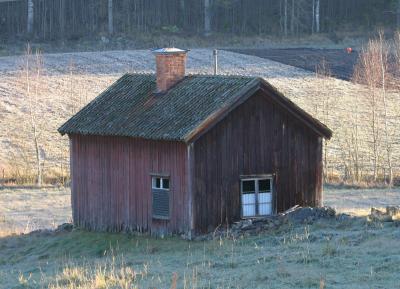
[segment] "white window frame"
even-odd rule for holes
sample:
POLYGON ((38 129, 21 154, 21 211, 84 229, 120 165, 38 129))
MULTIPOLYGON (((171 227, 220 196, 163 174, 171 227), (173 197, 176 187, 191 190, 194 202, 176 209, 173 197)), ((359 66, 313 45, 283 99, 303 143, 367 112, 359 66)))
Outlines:
POLYGON ((263 215, 259 214, 260 209, 259 194, 259 181, 265 180, 269 180, 270 181, 270 185, 271 203, 270 201, 271 209, 271 216, 274 212, 274 189, 273 176, 260 176, 258 177, 251 177, 247 178, 245 177, 240 179, 240 197, 241 203, 240 201, 241 211, 241 217, 245 219, 246 218, 254 218, 258 217, 269 216, 267 213, 267 215, 263 215), (243 193, 243 182, 246 181, 254 181, 255 183, 255 215, 251 216, 244 216, 242 199, 243 193))
POLYGON ((170 179, 169 177, 161 176, 152 176, 152 189, 163 190, 170 190, 170 179), (160 188, 156 187, 157 180, 155 179, 160 179, 160 188), (164 185, 164 180, 168 180, 168 188, 165 188, 164 185))

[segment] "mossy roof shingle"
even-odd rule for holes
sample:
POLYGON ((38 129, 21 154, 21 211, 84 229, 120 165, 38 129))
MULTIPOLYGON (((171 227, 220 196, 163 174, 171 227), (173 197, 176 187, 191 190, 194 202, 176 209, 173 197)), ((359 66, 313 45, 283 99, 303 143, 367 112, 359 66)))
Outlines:
MULTIPOLYGON (((62 134, 72 134, 116 136, 137 137, 149 139, 185 141, 201 125, 224 108, 230 107, 242 96, 254 88, 258 88, 263 80, 259 78, 240 76, 221 76, 189 75, 163 94, 155 94, 156 86, 154 74, 126 74, 118 80, 60 127, 58 131, 62 134)), ((317 125, 321 124, 313 119, 317 125)))
POLYGON ((222 106, 226 105, 235 100, 234 96, 245 87, 254 82, 255 78, 235 76, 211 76, 191 75, 187 76, 164 94, 155 94, 155 76, 150 74, 127 74, 123 76, 59 128, 59 133, 66 134, 113 135, 117 136, 140 137, 151 139, 182 140, 204 120, 222 106))

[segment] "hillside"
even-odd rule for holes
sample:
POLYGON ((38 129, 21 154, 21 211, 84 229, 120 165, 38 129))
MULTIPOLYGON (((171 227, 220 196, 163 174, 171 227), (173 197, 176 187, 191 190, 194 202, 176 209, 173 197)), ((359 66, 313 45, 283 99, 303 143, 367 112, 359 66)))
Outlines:
MULTIPOLYGON (((51 54, 43 54, 43 64, 39 78, 32 72, 29 79, 30 97, 27 96, 27 79, 22 70, 24 66, 23 57, 0 57, 0 164, 7 176, 14 177, 33 173, 35 160, 32 125, 30 114, 30 103, 35 118, 45 175, 67 174, 68 158, 68 139, 57 134, 57 127, 124 73, 129 72, 152 72, 155 66, 153 56, 149 50, 136 50, 134 51, 118 51, 51 54)), ((356 166, 365 174, 371 173, 371 152, 370 105, 366 91, 362 86, 334 78, 319 78, 310 72, 262 58, 225 51, 219 51, 219 66, 221 74, 237 74, 254 75, 264 77, 296 103, 333 129, 334 135, 327 147, 327 171, 332 175, 349 176, 356 166)), ((400 101, 397 94, 389 93, 388 98, 390 137, 394 159, 393 163, 398 164, 394 172, 399 174, 400 143, 396 140, 400 139, 400 131, 394 129, 400 125, 400 101)), ((188 73, 212 73, 212 51, 208 49, 194 49, 189 52, 188 73)), ((382 174, 385 167, 384 148, 382 141, 379 145, 379 164, 382 174)))

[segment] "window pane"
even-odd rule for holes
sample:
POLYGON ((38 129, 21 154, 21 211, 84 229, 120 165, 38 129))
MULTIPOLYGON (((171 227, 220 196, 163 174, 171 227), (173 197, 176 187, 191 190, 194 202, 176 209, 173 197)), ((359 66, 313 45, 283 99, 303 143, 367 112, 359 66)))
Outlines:
POLYGON ((255 181, 253 180, 249 180, 245 181, 242 181, 242 187, 243 193, 250 192, 255 192, 255 181))
POLYGON ((268 215, 272 214, 272 208, 271 203, 264 203, 266 204, 260 203, 259 206, 259 215, 268 215))
POLYGON ((259 201, 259 203, 271 203, 272 201, 272 193, 259 193, 258 197, 259 201))
POLYGON ((255 205, 243 205, 243 216, 245 217, 254 216, 255 214, 255 205))
POLYGON ((271 180, 269 179, 265 179, 263 180, 259 180, 259 191, 271 191, 271 180))
POLYGON ((242 197, 242 204, 245 205, 251 204, 255 204, 255 194, 243 194, 242 197))
POLYGON ((162 188, 165 189, 169 189, 169 179, 163 178, 162 181, 163 179, 163 184, 162 188))
POLYGON ((161 188, 161 178, 155 178, 156 182, 155 188, 156 187, 157 188, 161 188))
POLYGON ((152 180, 152 188, 155 188, 160 189, 161 187, 162 182, 160 177, 153 177, 152 180))

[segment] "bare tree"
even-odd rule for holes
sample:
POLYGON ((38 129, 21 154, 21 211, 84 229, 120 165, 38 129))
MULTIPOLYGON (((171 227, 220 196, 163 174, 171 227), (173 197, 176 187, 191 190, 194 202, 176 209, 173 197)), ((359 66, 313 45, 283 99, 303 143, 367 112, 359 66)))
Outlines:
MULTIPOLYGON (((324 86, 328 85, 329 81, 329 78, 332 76, 331 71, 329 65, 324 58, 316 67, 316 77, 320 79, 325 83, 324 86)), ((323 97, 322 110, 322 118, 323 123, 328 124, 328 123, 330 116, 330 112, 332 104, 332 98, 330 93, 327 94, 327 95, 323 97)), ((324 175, 325 183, 328 179, 328 175, 327 174, 328 170, 327 166, 328 162, 327 158, 328 150, 328 140, 325 139, 324 142, 323 162, 324 168, 324 175)))
POLYGON ((211 31, 211 13, 210 0, 204 0, 204 33, 206 36, 210 35, 211 31))
MULTIPOLYGON (((397 97, 400 97, 400 29, 399 31, 395 33, 393 44, 394 63, 393 72, 393 76, 392 87, 394 91, 397 95, 397 97)), ((394 107, 393 105, 395 115, 396 115, 398 120, 400 120, 400 105, 395 105, 394 107)), ((400 0, 399 3, 400 5, 400 0)))
POLYGON ((42 72, 42 57, 40 53, 36 50, 35 57, 35 66, 31 65, 32 58, 32 54, 31 49, 28 43, 25 54, 24 72, 25 70, 26 91, 26 95, 28 107, 29 117, 29 123, 31 128, 33 145, 35 154, 36 180, 36 185, 41 186, 43 182, 43 166, 45 155, 43 147, 40 143, 39 139, 38 118, 38 98, 41 74, 42 72), (34 80, 34 91, 32 94, 32 77, 34 80), (33 77, 31 74, 32 70, 36 73, 33 77))
MULTIPOLYGON (((74 76, 75 68, 74 62, 70 59, 68 67, 69 73, 69 96, 71 100, 74 99, 75 93, 75 81, 76 81, 73 76, 74 76)), ((80 108, 81 104, 81 99, 79 99, 79 102, 75 101, 71 103, 71 115, 75 114, 80 108)))
POLYGON ((59 0, 55 1, 43 0, 0 0, 0 35, 2 39, 20 35, 22 30, 28 35, 33 32, 43 40, 67 39, 85 37, 90 33, 95 35, 103 33, 103 26, 110 32, 115 32, 115 23, 111 26, 112 20, 118 19, 118 32, 128 34, 135 30, 141 33, 156 32, 161 27, 168 27, 179 26, 181 32, 194 32, 203 34, 207 31, 224 33, 229 32, 239 32, 251 35, 266 33, 285 35, 284 24, 289 25, 286 31, 293 34, 303 34, 323 32, 339 31, 344 28, 356 26, 366 30, 375 25, 383 23, 390 29, 397 24, 400 28, 400 0, 379 1, 375 0, 338 0, 332 1, 310 0, 265 0, 261 1, 227 0, 184 0, 168 1, 168 9, 164 9, 167 1, 153 0, 122 0, 118 1, 108 0, 98 1, 76 0, 59 0), (207 23, 210 14, 212 15, 210 29, 204 29, 207 23), (329 19, 329 25, 321 26, 322 18, 329 19), (394 17, 386 17, 390 11, 394 17), (280 9, 281 13, 276 13, 280 9))
POLYGON ((182 28, 184 28, 186 23, 185 16, 186 18, 185 7, 185 0, 179 0, 179 7, 181 12, 180 15, 180 23, 182 28))
POLYGON ((33 33, 34 15, 34 5, 33 0, 28 0, 27 3, 28 7, 27 12, 28 10, 27 19, 27 31, 28 35, 32 34, 33 33))
POLYGON ((375 183, 378 177, 379 149, 381 140, 380 129, 380 122, 378 108, 379 101, 378 96, 377 89, 380 77, 380 73, 378 69, 380 61, 379 54, 379 48, 375 40, 370 40, 367 46, 362 48, 359 57, 358 62, 355 67, 353 78, 355 82, 361 83, 367 85, 368 91, 366 97, 369 113, 367 116, 369 125, 370 133, 368 134, 371 138, 370 142, 372 153, 373 179, 375 183))
POLYGON ((114 31, 113 24, 113 0, 108 0, 108 33, 110 36, 112 35, 114 31))
POLYGON ((393 184, 393 178, 392 155, 392 147, 391 142, 389 138, 388 117, 387 98, 387 91, 386 80, 388 77, 388 68, 389 48, 388 44, 384 38, 384 34, 382 30, 379 33, 379 40, 378 38, 379 50, 380 65, 381 75, 381 89, 383 105, 384 135, 385 133, 385 146, 387 163, 389 171, 389 185, 392 186, 393 184))
POLYGON ((291 34, 294 35, 295 25, 295 2, 296 4, 295 0, 292 0, 291 7, 291 19, 290 26, 291 34))
POLYGON ((312 35, 315 31, 315 0, 313 0, 312 3, 312 29, 311 27, 312 35))
MULTIPOLYGON (((348 127, 344 129, 345 133, 343 138, 346 145, 344 146, 346 147, 349 159, 348 158, 349 168, 349 175, 352 181, 358 183, 361 181, 362 169, 360 159, 360 150, 359 127, 359 114, 358 105, 356 105, 351 107, 350 111, 347 112, 347 117, 346 117, 349 121, 348 127)), ((357 99, 355 103, 358 103, 357 99)))
MULTIPOLYGON (((398 74, 400 74, 400 29, 395 35, 393 48, 394 54, 396 61, 396 66, 395 70, 396 70, 398 74)), ((398 90, 400 90, 400 87, 397 87, 398 90)), ((396 75, 398 76, 396 77, 400 77, 400 75, 396 75)), ((400 1, 399 2, 400 4, 400 1)), ((400 5, 399 6, 400 8, 400 5)))
POLYGON ((397 0, 397 26, 400 30, 400 0, 397 0))
POLYGON ((375 182, 377 179, 379 159, 381 154, 384 160, 383 166, 384 170, 384 178, 388 177, 388 183, 391 187, 393 183, 393 163, 392 148, 394 132, 389 127, 388 101, 387 96, 390 80, 394 77, 390 71, 389 63, 390 45, 385 39, 383 31, 380 31, 377 38, 369 41, 367 46, 362 49, 355 71, 354 79, 358 82, 366 85, 368 89, 367 97, 369 106, 369 115, 372 141, 374 180, 375 182), (386 176, 386 171, 389 174, 386 176))
POLYGON ((287 36, 288 34, 288 0, 284 0, 284 35, 287 36))
POLYGON ((320 0, 316 0, 315 7, 315 16, 316 28, 316 32, 319 33, 320 31, 320 0))

